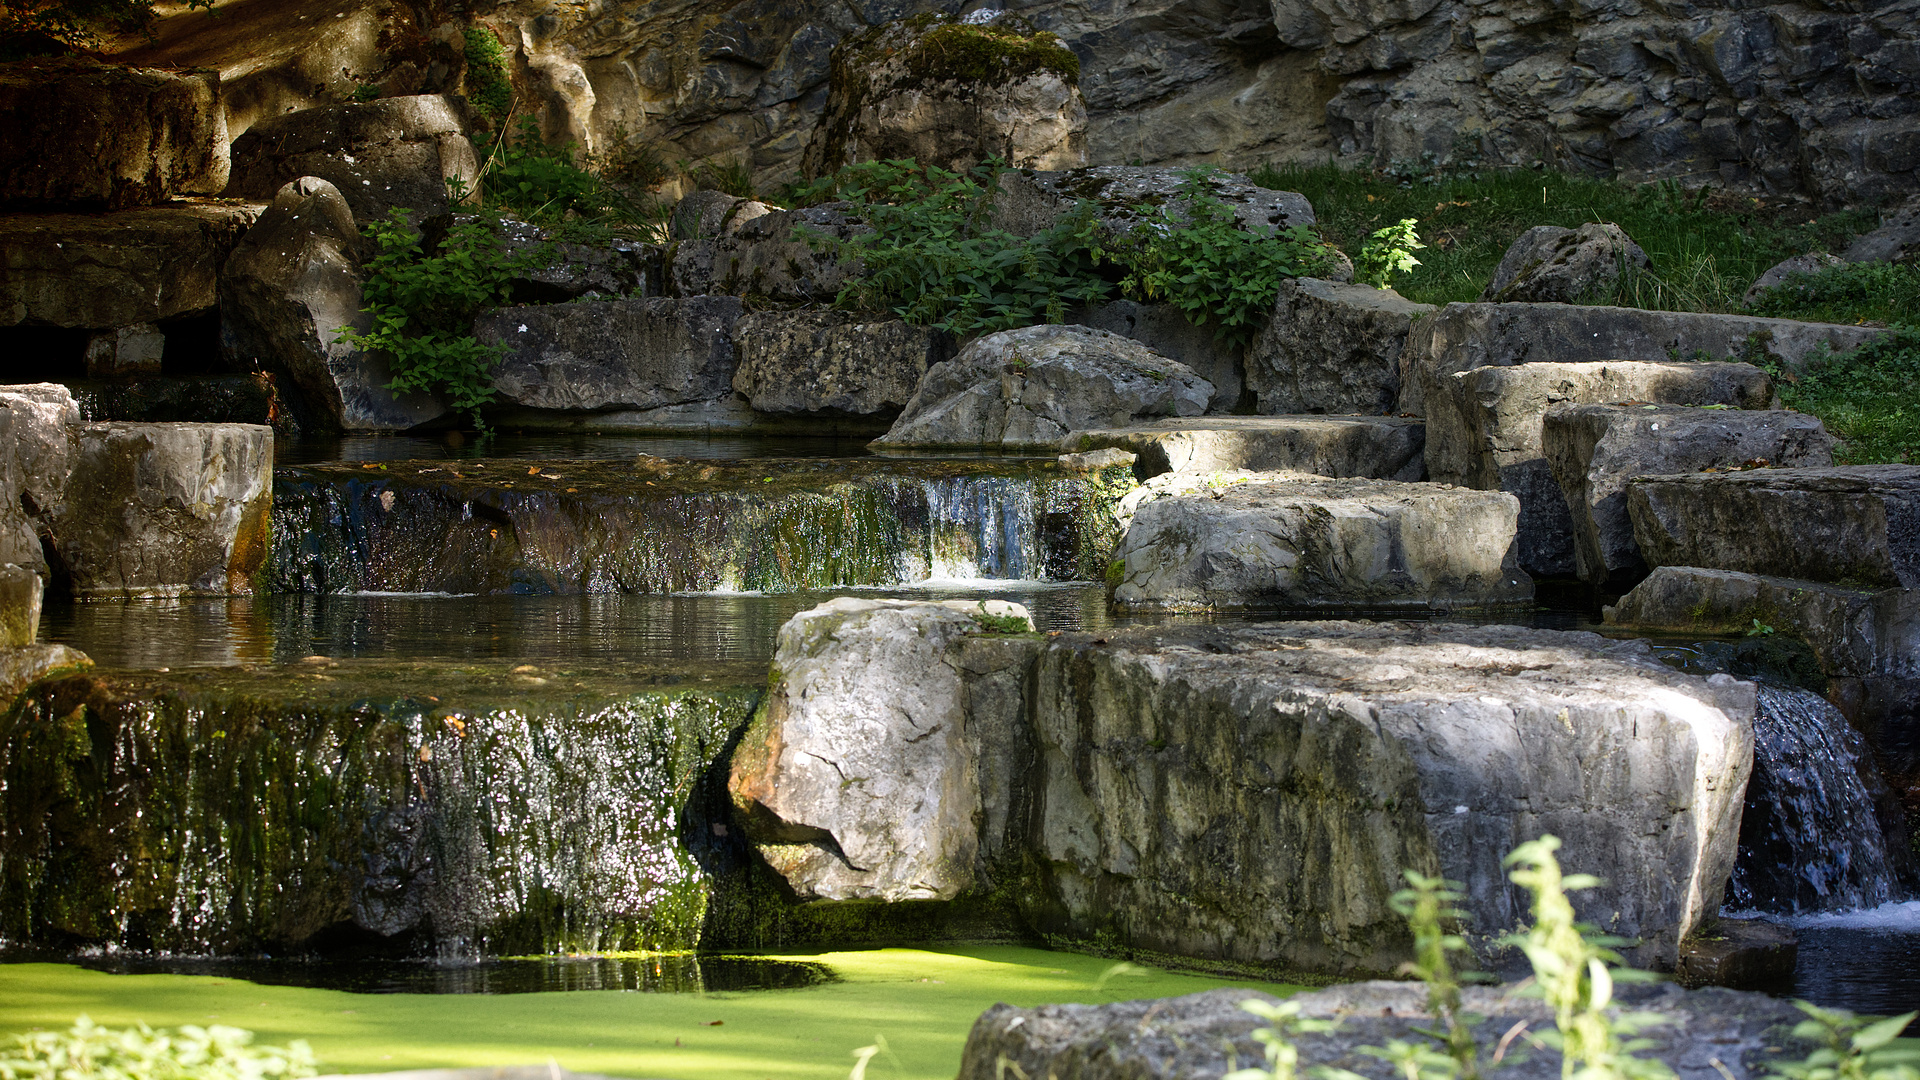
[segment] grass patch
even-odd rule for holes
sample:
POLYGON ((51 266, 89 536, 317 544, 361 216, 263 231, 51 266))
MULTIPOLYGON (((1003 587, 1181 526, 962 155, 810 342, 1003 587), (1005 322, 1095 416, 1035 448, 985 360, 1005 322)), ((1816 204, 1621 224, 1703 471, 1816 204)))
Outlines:
POLYGON ((65 1030, 81 1012, 108 1026, 223 1023, 251 1029, 264 1044, 306 1038, 324 1071, 365 1072, 418 1068, 542 1064, 552 1059, 565 1069, 618 1075, 725 1080, 843 1080, 854 1063, 852 1052, 884 1035, 890 1052, 875 1059, 866 1073, 874 1080, 947 1080, 957 1072, 962 1046, 977 1015, 998 1001, 1023 1006, 1062 1002, 1102 1003, 1239 985, 1287 995, 1300 987, 1214 979, 1141 967, 1103 979, 1111 960, 1018 947, 983 947, 937 951, 901 949, 832 953, 804 958, 833 967, 843 981, 795 990, 694 994, 584 992, 505 995, 370 995, 254 984, 231 978, 163 975, 110 975, 55 963, 0 965, 0 1031, 65 1030))
POLYGON ((1622 303, 1669 310, 1737 311, 1744 292, 1760 274, 1787 257, 1816 250, 1836 250, 1877 221, 1873 211, 1859 210, 1816 216, 1795 207, 1708 191, 1688 192, 1673 184, 1635 185, 1545 171, 1493 170, 1415 174, 1361 171, 1325 166, 1256 169, 1251 177, 1262 186, 1304 194, 1314 206, 1324 236, 1348 252, 1358 252, 1374 231, 1412 217, 1428 247, 1420 254, 1421 263, 1398 280, 1395 288, 1409 299, 1432 304, 1477 300, 1505 251, 1525 230, 1538 225, 1573 227, 1595 221, 1616 223, 1648 253, 1654 272, 1622 282, 1622 303))

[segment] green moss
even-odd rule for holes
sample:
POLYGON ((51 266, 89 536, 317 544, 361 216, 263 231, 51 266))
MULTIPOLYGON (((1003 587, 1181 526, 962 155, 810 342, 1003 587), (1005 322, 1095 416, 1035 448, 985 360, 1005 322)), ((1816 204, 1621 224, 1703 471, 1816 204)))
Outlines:
POLYGON ((1078 57, 1048 32, 1021 33, 1017 30, 988 25, 968 25, 951 23, 928 30, 905 57, 906 69, 918 83, 942 81, 972 82, 987 86, 1000 86, 1046 72, 1057 74, 1070 85, 1078 84, 1080 72, 1078 57))
POLYGON ((503 122, 512 105, 513 93, 503 46, 496 33, 484 25, 474 24, 463 30, 464 54, 467 65, 464 82, 467 99, 482 116, 496 124, 503 122))

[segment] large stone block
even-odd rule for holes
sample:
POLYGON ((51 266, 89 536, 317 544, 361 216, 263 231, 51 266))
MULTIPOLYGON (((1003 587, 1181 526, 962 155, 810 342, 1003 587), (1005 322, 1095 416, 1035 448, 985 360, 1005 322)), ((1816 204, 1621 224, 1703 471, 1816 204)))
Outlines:
POLYGON ((896 414, 911 398, 928 368, 953 357, 953 339, 943 332, 897 320, 864 319, 854 314, 827 310, 763 311, 742 316, 732 332, 739 365, 731 384, 757 411, 769 413, 813 413, 826 411, 862 416, 896 414))
POLYGON ((1637 543, 1649 567, 1688 566, 1821 581, 1863 588, 1920 588, 1920 465, 1872 465, 1823 468, 1762 469, 1740 472, 1642 477, 1629 481, 1628 500, 1637 543))
POLYGON ((51 526, 52 546, 77 597, 156 597, 187 593, 250 594, 269 550, 273 432, 258 425, 93 423, 77 428, 65 498, 51 526))
POLYGON ((1630 478, 1764 463, 1775 467, 1831 466, 1834 441, 1816 417, 1786 410, 1699 409, 1682 406, 1555 404, 1544 413, 1542 438, 1549 467, 1565 498, 1572 519, 1576 573, 1594 583, 1629 584, 1645 573, 1627 507, 1626 488, 1630 478))
POLYGON ((1042 325, 988 335, 973 342, 951 360, 931 367, 895 424, 875 445, 896 447, 953 446, 1057 447, 1071 431, 1122 426, 1155 417, 1201 415, 1213 395, 1213 387, 1191 370, 1129 339, 1081 326, 1042 325))
POLYGON ((1432 305, 1410 302, 1392 290, 1299 277, 1283 283, 1271 319, 1248 352, 1247 385, 1258 397, 1258 412, 1269 414, 1297 413, 1378 414, 1392 411, 1400 389, 1400 358, 1411 324, 1436 310, 1432 305))
POLYGON ((1603 613, 1607 624, 1635 630, 1703 635, 1753 634, 1757 624, 1805 641, 1819 658, 1823 671, 1831 677, 1870 679, 1920 679, 1920 590, 1909 588, 1865 590, 1805 580, 1695 567, 1661 566, 1603 613))
POLYGON ((1240 477, 1199 493, 1155 498, 1136 509, 1116 555, 1118 579, 1112 598, 1122 606, 1220 609, 1255 606, 1284 608, 1355 607, 1446 609, 1524 604, 1533 597, 1532 580, 1513 561, 1518 500, 1502 492, 1358 479, 1301 478, 1240 477))
POLYGON ((218 73, 210 70, 172 71, 111 66, 80 59, 48 59, 0 66, 0 204, 37 209, 65 208, 117 210, 163 203, 177 195, 219 193, 228 183, 228 136, 218 73))
POLYGON ((398 394, 387 388, 392 375, 384 354, 365 353, 340 337, 344 328, 365 334, 372 326, 372 316, 363 309, 361 238, 346 200, 332 183, 317 177, 303 177, 280 188, 271 205, 230 257, 220 282, 222 348, 230 363, 284 373, 300 394, 306 415, 317 427, 350 431, 404 430, 446 415, 448 407, 434 396, 416 391, 398 394))
POLYGON ((1799 369, 1812 353, 1852 349, 1883 332, 1872 328, 1733 315, 1672 312, 1563 304, 1453 304, 1415 324, 1401 357, 1399 412, 1426 415, 1425 395, 1428 384, 1449 374, 1483 366, 1506 366, 1542 361, 1559 362, 1773 359, 1791 369, 1799 369))
POLYGON ((0 395, 0 449, 0 483, 0 563, 17 564, 39 570, 44 569, 45 565, 36 533, 22 505, 22 471, 16 451, 16 424, 25 427, 26 419, 17 420, 8 398, 0 395))
POLYGON ((1146 304, 1124 299, 1070 313, 1066 321, 1114 333, 1135 341, 1194 370, 1216 388, 1207 412, 1211 414, 1225 414, 1240 411, 1246 379, 1247 345, 1221 339, 1212 325, 1196 325, 1178 308, 1171 304, 1146 304))
POLYGON ((64 503, 73 456, 74 430, 82 416, 70 389, 60 384, 41 383, 0 386, 0 464, 0 494, 7 502, 0 510, 0 561, 12 562, 44 572, 47 568, 40 537, 49 532, 64 503))
POLYGON ((1651 265, 1646 253, 1618 226, 1605 223, 1589 223, 1573 229, 1556 226, 1536 226, 1520 236, 1503 256, 1481 298, 1481 302, 1543 302, 1573 304, 1604 298, 1626 271, 1646 271, 1651 265))
POLYGON ((1627 401, 1702 405, 1722 404, 1745 409, 1767 409, 1775 403, 1772 380, 1758 368, 1742 363, 1532 363, 1492 366, 1436 377, 1428 373, 1426 463, 1431 481, 1513 493, 1520 499, 1519 564, 1531 574, 1570 575, 1575 569, 1573 520, 1564 496, 1549 467, 1543 441, 1543 419, 1548 407, 1562 403, 1589 404, 1627 401))
POLYGON ((501 343, 508 349, 495 377, 495 388, 505 402, 550 410, 647 409, 727 398, 732 394, 736 363, 733 334, 743 309, 739 300, 721 295, 676 299, 660 298, 501 308, 477 319, 474 333, 484 343, 501 343))
POLYGON ((1640 943, 1626 951, 1641 966, 1671 965, 1681 939, 1718 910, 1735 859, 1744 788, 1751 767, 1756 693, 1751 683, 1683 675, 1661 664, 1643 641, 1615 642, 1588 633, 1440 624, 1304 622, 1237 628, 1143 628, 1054 636, 1037 662, 1032 716, 1041 749, 1034 853, 1047 865, 1050 893, 1037 907, 1042 931, 1100 937, 1154 952, 1327 970, 1392 971, 1408 953, 1405 923, 1389 904, 1407 868, 1465 883, 1463 925, 1480 960, 1497 962, 1495 938, 1528 920, 1526 895, 1509 882, 1499 859, 1518 843, 1548 832, 1561 838, 1566 867, 1600 872, 1606 883, 1578 896, 1581 917, 1640 943))
POLYGON ((244 198, 270 199, 287 183, 308 176, 324 179, 339 189, 358 220, 385 218, 391 208, 406 208, 429 216, 447 211, 451 205, 446 178, 458 177, 472 188, 479 171, 475 153, 452 101, 440 95, 416 95, 361 103, 321 106, 260 120, 232 143, 232 178, 227 193, 244 198))
POLYGON ((1128 427, 1072 432, 1066 443, 1077 453, 1112 447, 1136 454, 1135 473, 1142 481, 1165 473, 1262 472, 1296 472, 1336 478, 1361 477, 1412 482, 1425 478, 1423 421, 1407 418, 1335 416, 1211 416, 1180 420, 1161 420, 1128 427))
POLYGON ((214 310, 219 273, 241 236, 262 212, 258 206, 205 203, 178 203, 98 215, 50 214, 0 216, 0 325, 26 324, 108 329, 152 322, 214 310))
MULTIPOLYGON (((667 285, 674 296, 691 296, 715 293, 791 303, 832 303, 845 283, 859 272, 859 262, 840 262, 831 246, 808 240, 806 233, 833 240, 845 240, 868 227, 834 205, 727 218, 716 224, 709 224, 719 203, 708 203, 703 210, 688 210, 687 232, 714 230, 718 235, 677 240, 667 248, 667 285)), ((764 206, 721 195, 733 205, 764 206)), ((690 199, 720 193, 696 192, 690 199)))
POLYGON ((0 649, 10 649, 33 644, 37 636, 43 598, 44 582, 34 570, 9 562, 0 562, 0 649))

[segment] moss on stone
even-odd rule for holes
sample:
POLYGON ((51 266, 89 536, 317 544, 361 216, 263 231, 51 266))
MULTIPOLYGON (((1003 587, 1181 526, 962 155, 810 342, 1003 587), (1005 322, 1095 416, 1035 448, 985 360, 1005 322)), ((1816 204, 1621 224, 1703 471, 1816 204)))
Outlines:
POLYGON ((1077 85, 1080 73, 1078 57, 1059 43, 1055 35, 1042 31, 1027 33, 999 26, 950 23, 929 29, 907 53, 904 61, 914 83, 923 84, 945 81, 968 82, 995 87, 1047 72, 1057 74, 1070 85, 1077 85))

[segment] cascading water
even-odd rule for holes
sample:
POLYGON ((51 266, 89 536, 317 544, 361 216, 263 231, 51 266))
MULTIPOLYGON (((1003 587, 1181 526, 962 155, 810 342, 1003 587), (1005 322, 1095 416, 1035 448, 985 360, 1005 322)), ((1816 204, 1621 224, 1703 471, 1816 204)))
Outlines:
POLYGON ((1755 760, 1742 821, 1738 860, 1729 887, 1729 907, 1784 915, 1869 908, 1899 899, 1898 848, 1883 826, 1876 807, 1881 782, 1869 756, 1865 739, 1830 702, 1809 690, 1762 685, 1758 686, 1760 707, 1755 719, 1755 760))

